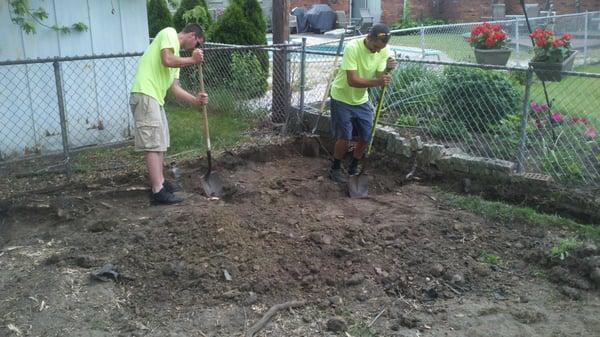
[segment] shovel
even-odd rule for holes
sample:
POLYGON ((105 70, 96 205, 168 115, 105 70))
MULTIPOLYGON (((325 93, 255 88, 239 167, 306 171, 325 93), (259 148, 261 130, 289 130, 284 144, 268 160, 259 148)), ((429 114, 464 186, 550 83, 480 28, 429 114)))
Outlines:
MULTIPOLYGON (((206 103, 201 106, 201 107, 204 118, 204 128, 206 140, 207 150, 208 169, 205 175, 202 176, 201 183, 203 190, 207 197, 218 197, 222 196, 223 192, 223 184, 221 179, 217 172, 212 171, 211 144, 210 139, 208 119, 206 103)), ((204 93, 204 84, 202 67, 201 62, 198 66, 200 87, 200 92, 204 93)))
POLYGON ((348 191, 350 198, 364 198, 368 196, 368 175, 364 174, 365 169, 366 165, 366 159, 368 159, 370 155, 372 148, 373 141, 375 136, 376 128, 380 117, 384 99, 387 90, 387 86, 384 86, 382 89, 377 106, 372 127, 371 130, 371 134, 368 146, 367 152, 364 157, 364 162, 361 171, 356 175, 349 177, 348 182, 348 191))
POLYGON ((331 87, 336 75, 339 59, 342 54, 345 37, 345 34, 342 34, 339 40, 334 60, 333 61, 333 69, 327 80, 327 84, 320 106, 319 112, 310 134, 304 134, 302 140, 302 152, 305 156, 314 157, 318 157, 320 147, 326 150, 321 143, 316 132, 318 128, 320 120, 324 112, 327 101, 330 94, 331 87))

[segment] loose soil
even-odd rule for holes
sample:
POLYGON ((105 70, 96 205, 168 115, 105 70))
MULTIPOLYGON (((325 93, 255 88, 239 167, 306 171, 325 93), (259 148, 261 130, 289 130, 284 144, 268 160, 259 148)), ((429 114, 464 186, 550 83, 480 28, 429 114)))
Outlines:
POLYGON ((366 199, 347 199, 344 188, 326 179, 328 159, 301 156, 293 142, 223 154, 217 161, 217 170, 227 185, 226 194, 220 201, 204 198, 200 185, 204 161, 181 163, 184 203, 176 206, 150 206, 143 171, 130 171, 116 177, 14 195, 1 203, 0 225, 0 336, 241 336, 274 305, 296 300, 305 302, 296 308, 279 311, 255 336, 600 336, 600 301, 594 269, 600 253, 593 243, 561 262, 547 257, 552 245, 573 234, 566 231, 508 223, 491 222, 468 212, 448 207, 437 189, 422 180, 403 181, 403 171, 375 163, 370 173, 371 196, 366 199), (118 269, 118 279, 102 282, 89 277, 109 262, 118 269), (487 264, 481 256, 496 256, 497 265, 487 264))

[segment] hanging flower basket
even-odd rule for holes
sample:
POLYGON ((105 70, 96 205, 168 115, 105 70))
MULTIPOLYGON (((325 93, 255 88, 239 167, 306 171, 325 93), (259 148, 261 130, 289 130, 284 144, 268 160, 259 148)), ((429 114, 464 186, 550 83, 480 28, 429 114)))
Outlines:
POLYGON ((534 70, 539 79, 545 81, 560 81, 562 77, 561 71, 568 71, 572 70, 577 51, 572 50, 571 43, 571 34, 565 34, 561 37, 556 37, 552 31, 537 28, 530 36, 534 42, 534 57, 529 64, 534 70))
POLYGON ((529 63, 534 70, 537 76, 540 80, 558 82, 562 80, 562 71, 571 71, 573 68, 574 62, 577 52, 578 51, 571 51, 571 54, 565 59, 561 62, 535 62, 533 61, 529 63))
POLYGON ((475 57, 478 64, 484 64, 505 66, 510 58, 511 50, 505 47, 509 37, 499 24, 494 24, 487 22, 485 22, 472 28, 468 41, 474 48, 475 57))
POLYGON ((482 64, 495 65, 505 66, 509 59, 511 54, 511 50, 507 48, 499 49, 481 49, 475 48, 474 51, 476 60, 478 64, 482 64))

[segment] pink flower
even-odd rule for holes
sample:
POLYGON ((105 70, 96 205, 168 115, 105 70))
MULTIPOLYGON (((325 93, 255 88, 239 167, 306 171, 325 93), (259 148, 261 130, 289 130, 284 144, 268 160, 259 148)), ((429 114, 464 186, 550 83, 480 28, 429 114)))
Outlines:
POLYGON ((556 112, 552 113, 551 117, 553 121, 557 122, 561 122, 562 121, 562 117, 560 113, 561 112, 556 112))
POLYGON ((589 121, 590 120, 586 117, 582 117, 581 119, 580 117, 580 122, 584 123, 582 124, 587 124, 589 121))
POLYGON ((532 110, 537 113, 539 113, 543 112, 542 108, 537 102, 533 101, 532 101, 530 105, 532 110))
POLYGON ((584 135, 589 138, 592 139, 594 139, 596 136, 596 129, 593 127, 587 127, 585 132, 584 135))
POLYGON ((547 111, 549 110, 549 106, 546 104, 541 104, 540 107, 542 110, 543 111, 547 111))
POLYGON ((580 118, 578 117, 571 117, 571 122, 574 124, 578 123, 580 120, 580 118))

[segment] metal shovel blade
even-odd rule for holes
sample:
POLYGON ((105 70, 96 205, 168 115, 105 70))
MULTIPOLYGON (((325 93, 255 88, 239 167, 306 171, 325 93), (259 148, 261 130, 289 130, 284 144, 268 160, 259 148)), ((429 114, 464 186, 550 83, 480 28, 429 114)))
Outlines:
POLYGON ((368 197, 368 175, 364 174, 357 174, 359 175, 350 176, 348 180, 348 192, 350 198, 363 198, 368 197))
POLYGON ((201 184, 206 196, 211 197, 221 197, 223 194, 223 184, 221 179, 219 175, 215 172, 211 171, 204 175, 201 180, 201 184))

